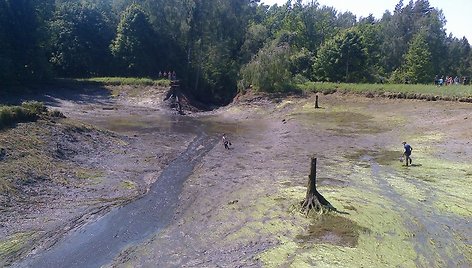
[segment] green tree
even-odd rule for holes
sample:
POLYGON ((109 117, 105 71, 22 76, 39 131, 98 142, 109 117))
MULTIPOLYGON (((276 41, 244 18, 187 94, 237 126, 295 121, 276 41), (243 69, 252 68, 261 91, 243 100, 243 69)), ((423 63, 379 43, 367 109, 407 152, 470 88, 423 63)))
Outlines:
POLYGON ((50 6, 45 4, 51 1, 42 1, 38 2, 31 0, 16 0, 14 1, 1 1, 0 6, 0 35, 2 38, 0 46, 0 60, 1 66, 0 83, 17 82, 24 82, 45 79, 49 77, 50 73, 45 51, 45 41, 47 38, 46 32, 42 31, 42 22, 39 18, 43 19, 47 18, 49 13, 47 9, 50 6))
POLYGON ((451 36, 447 40, 447 45, 448 51, 446 65, 447 74, 450 75, 466 76, 470 75, 470 67, 471 67, 469 58, 471 53, 471 49, 470 45, 465 37, 461 39, 456 38, 451 36))
POLYGON ((95 6, 73 3, 67 3, 59 6, 52 21, 50 22, 51 40, 51 52, 50 61, 53 65, 57 74, 62 76, 75 77, 95 75, 104 75, 109 73, 109 64, 111 57, 109 46, 114 34, 109 20, 102 11, 95 6))
POLYGON ((237 91, 237 85, 238 73, 241 67, 242 61, 242 48, 249 23, 249 19, 255 14, 257 1, 247 0, 232 1, 228 0, 213 1, 209 0, 203 0, 199 1, 194 1, 194 5, 191 10, 189 23, 187 55, 188 63, 188 75, 186 79, 186 85, 197 98, 205 98, 210 101, 221 103, 229 102, 237 91))
POLYGON ((132 4, 124 11, 118 24, 116 36, 110 46, 112 54, 116 59, 118 64, 122 69, 117 72, 123 75, 132 75, 139 76, 154 75, 157 71, 152 68, 155 67, 155 47, 154 43, 156 39, 155 33, 150 23, 146 12, 137 4, 132 4))
POLYGON ((440 73, 444 71, 444 61, 447 54, 445 43, 446 35, 444 29, 445 19, 441 11, 432 8, 427 0, 410 1, 406 6, 402 6, 404 1, 400 0, 396 6, 393 14, 386 12, 380 22, 381 26, 382 39, 381 46, 382 52, 381 56, 382 68, 388 74, 400 68, 405 55, 412 38, 420 32, 424 32, 427 43, 428 42, 435 72, 440 73))
POLYGON ((323 81, 359 82, 365 80, 367 77, 366 71, 367 57, 362 39, 358 31, 351 29, 340 33, 322 45, 317 54, 313 69, 314 69, 314 75, 316 80, 323 81))
POLYGON ((409 45, 409 49, 405 56, 405 62, 403 67, 404 73, 404 78, 406 82, 417 83, 427 83, 431 82, 434 75, 434 71, 432 62, 431 53, 429 50, 429 45, 426 40, 426 34, 422 33, 418 33, 413 39, 409 45))
POLYGON ((239 90, 245 90, 251 87, 256 91, 271 92, 283 92, 293 88, 292 83, 292 75, 289 69, 290 63, 290 57, 291 53, 288 44, 277 44, 271 44, 260 50, 250 63, 244 66, 241 71, 241 80, 239 83, 239 90))

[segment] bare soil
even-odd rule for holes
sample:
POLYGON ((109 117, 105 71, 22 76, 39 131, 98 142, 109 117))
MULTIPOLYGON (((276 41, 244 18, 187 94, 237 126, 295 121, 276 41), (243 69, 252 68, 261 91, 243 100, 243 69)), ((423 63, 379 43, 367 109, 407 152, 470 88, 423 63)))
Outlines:
MULTIPOLYGON (((469 103, 375 98, 336 93, 320 96, 321 109, 314 109, 314 95, 276 98, 248 94, 240 97, 231 105, 212 112, 193 111, 186 116, 199 121, 211 136, 226 133, 232 143, 232 148, 226 151, 221 143, 203 157, 183 186, 171 224, 151 235, 143 242, 123 250, 108 266, 115 267, 309 267, 317 266, 377 267, 470 267, 472 263, 471 219, 472 169, 470 162, 472 151, 472 108, 469 103), (318 189, 342 214, 305 217, 296 207, 304 197, 309 169, 309 158, 314 155, 318 158, 318 189), (398 161, 402 151, 401 141, 406 141, 413 146, 413 166, 406 167, 398 161)), ((96 89, 84 90, 79 95, 49 96, 50 104, 64 113, 70 119, 63 121, 26 124, 0 134, 9 137, 28 132, 35 126, 42 129, 46 124, 60 139, 46 133, 39 139, 61 144, 41 153, 53 167, 47 174, 62 174, 56 166, 66 166, 69 173, 56 176, 50 175, 41 186, 35 202, 12 201, 0 218, 0 254, 4 264, 40 253, 71 230, 88 223, 111 208, 144 194, 168 163, 184 150, 195 135, 163 100, 165 89, 117 87, 103 90, 113 92, 114 98, 96 89), (80 131, 69 126, 78 124, 75 119, 86 123, 80 131), (87 175, 73 176, 84 168, 87 175), (34 239, 24 237, 32 232, 34 239), (64 156, 56 151, 64 148, 64 156), (66 180, 62 185, 55 181, 66 180)), ((0 161, 1 167, 14 157, 0 161)), ((5 147, 8 138, 4 138, 0 146, 5 147)))

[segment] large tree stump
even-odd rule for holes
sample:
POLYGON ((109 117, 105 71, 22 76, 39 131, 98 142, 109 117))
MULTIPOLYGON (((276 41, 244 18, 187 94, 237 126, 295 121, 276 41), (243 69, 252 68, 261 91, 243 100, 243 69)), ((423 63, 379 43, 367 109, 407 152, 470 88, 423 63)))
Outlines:
POLYGON ((336 211, 336 209, 317 191, 316 186, 316 166, 317 158, 311 157, 311 165, 309 179, 307 187, 307 191, 305 199, 301 204, 302 206, 302 212, 308 215, 310 211, 314 211, 320 214, 325 213, 331 211, 336 211))

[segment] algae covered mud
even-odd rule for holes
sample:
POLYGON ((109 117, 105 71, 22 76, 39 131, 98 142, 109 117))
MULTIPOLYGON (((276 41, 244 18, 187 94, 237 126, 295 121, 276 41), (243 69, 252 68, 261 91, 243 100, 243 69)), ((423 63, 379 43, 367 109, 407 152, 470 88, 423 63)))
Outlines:
POLYGON ((468 104, 395 100, 374 100, 351 96, 334 95, 322 97, 322 109, 314 109, 314 99, 287 99, 276 102, 243 102, 221 111, 218 116, 244 130, 232 134, 234 149, 229 151, 217 147, 208 154, 187 181, 183 191, 175 225, 169 226, 143 244, 129 249, 116 258, 111 267, 185 266, 189 267, 236 266, 257 267, 470 267, 472 263, 472 212, 470 208, 472 192, 471 137, 472 107, 468 104), (318 157, 319 191, 342 213, 306 218, 295 209, 304 198, 310 159, 313 154, 318 157), (399 160, 404 139, 413 146, 413 166, 405 167, 399 160))

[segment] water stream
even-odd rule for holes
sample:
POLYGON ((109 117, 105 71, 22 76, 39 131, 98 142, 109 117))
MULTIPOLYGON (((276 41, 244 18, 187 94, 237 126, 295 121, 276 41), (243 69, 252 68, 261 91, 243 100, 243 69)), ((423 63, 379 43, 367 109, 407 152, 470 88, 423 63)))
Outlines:
POLYGON ((123 250, 130 246, 138 244, 158 232, 171 222, 182 187, 187 177, 191 175, 194 167, 206 153, 210 151, 218 141, 217 136, 207 133, 204 123, 192 118, 182 118, 174 117, 168 118, 160 117, 159 118, 145 117, 137 118, 120 119, 123 124, 119 124, 116 120, 110 119, 106 120, 110 129, 122 132, 149 132, 162 130, 169 131, 189 131, 197 135, 187 148, 165 169, 147 194, 143 197, 113 210, 97 220, 79 228, 58 241, 52 248, 20 263, 15 267, 99 267, 108 263, 123 250), (149 120, 159 121, 149 125, 149 120), (125 128, 124 120, 129 120, 125 128), (148 126, 160 126, 158 129, 148 126), (130 127, 129 122, 133 122, 130 127))

